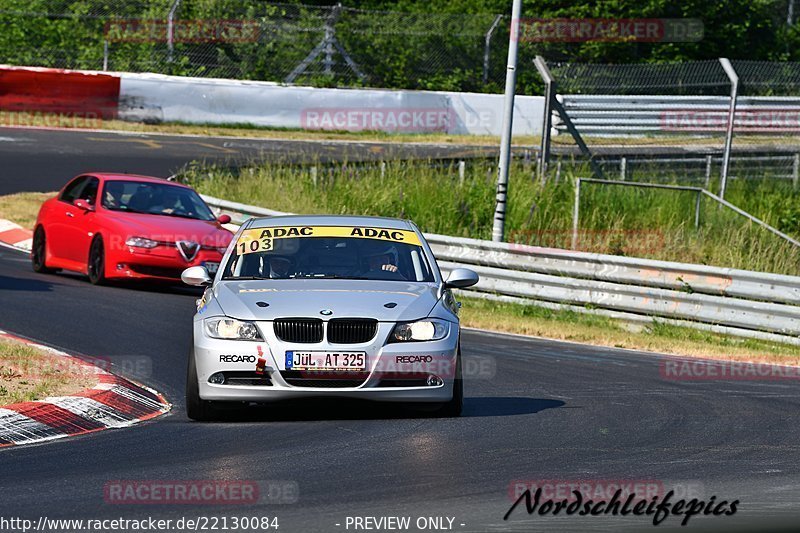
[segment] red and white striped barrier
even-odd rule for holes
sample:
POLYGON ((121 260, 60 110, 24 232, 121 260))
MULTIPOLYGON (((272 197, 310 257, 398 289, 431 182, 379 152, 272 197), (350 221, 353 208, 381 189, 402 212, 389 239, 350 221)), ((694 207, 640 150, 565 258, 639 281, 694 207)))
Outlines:
POLYGON ((161 415, 169 411, 172 407, 161 394, 154 390, 110 373, 98 367, 63 352, 0 331, 0 337, 24 343, 59 357, 69 358, 69 363, 83 368, 88 375, 95 375, 98 381, 94 387, 71 396, 50 397, 40 400, 7 405, 0 408, 0 447, 35 443, 95 432, 107 429, 127 427, 161 415))
POLYGON ((30 251, 32 244, 32 231, 24 228, 8 220, 0 219, 0 243, 1 243, 26 251, 30 251))

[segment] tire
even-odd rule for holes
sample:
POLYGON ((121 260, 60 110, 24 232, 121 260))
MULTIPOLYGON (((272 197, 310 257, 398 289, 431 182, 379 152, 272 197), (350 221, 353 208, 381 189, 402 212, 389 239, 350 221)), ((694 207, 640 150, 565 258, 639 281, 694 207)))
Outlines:
POLYGON ((96 236, 91 244, 87 266, 87 272, 90 282, 94 285, 103 285, 107 283, 107 280, 105 274, 105 260, 104 247, 102 237, 96 236))
POLYGON ((463 409, 463 382, 461 358, 461 351, 459 346, 457 357, 456 370, 454 378, 453 392, 453 396, 451 400, 442 404, 437 410, 435 414, 440 417, 459 417, 463 409))
POLYGON ((191 419, 197 421, 210 421, 214 419, 215 411, 213 407, 212 402, 201 399, 199 395, 199 386, 194 353, 190 353, 187 371, 186 392, 186 406, 187 416, 191 419))
POLYGON ((40 225, 34 233, 31 254, 32 271, 39 273, 53 273, 59 270, 46 267, 46 238, 44 230, 40 225))

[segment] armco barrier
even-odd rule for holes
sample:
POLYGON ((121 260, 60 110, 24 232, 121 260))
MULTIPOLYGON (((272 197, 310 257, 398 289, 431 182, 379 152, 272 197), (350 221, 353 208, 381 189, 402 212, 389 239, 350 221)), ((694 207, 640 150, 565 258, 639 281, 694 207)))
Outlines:
POLYGON ((15 111, 42 112, 110 119, 117 117, 120 82, 120 77, 102 73, 26 67, 0 66, 0 109, 15 111))
MULTIPOLYGON (((469 294, 522 299, 550 307, 554 304, 601 314, 617 313, 619 317, 659 318, 673 323, 742 336, 800 344, 800 304, 800 287, 800 277, 705 266, 571 251, 430 234, 425 234, 441 269, 446 272, 458 267, 473 268, 482 278, 469 294)), ((252 216, 276 216, 288 213, 202 196, 213 207, 231 215, 240 223, 252 216)))
MULTIPOLYGON (((722 135, 726 132, 730 103, 729 96, 580 95, 571 94, 558 96, 579 132, 586 135, 703 134, 716 133, 722 135)), ((800 131, 800 97, 774 97, 738 96, 734 126, 737 133, 783 133, 800 131)), ((566 126, 556 112, 553 116, 553 127, 559 132, 566 132, 566 126)))

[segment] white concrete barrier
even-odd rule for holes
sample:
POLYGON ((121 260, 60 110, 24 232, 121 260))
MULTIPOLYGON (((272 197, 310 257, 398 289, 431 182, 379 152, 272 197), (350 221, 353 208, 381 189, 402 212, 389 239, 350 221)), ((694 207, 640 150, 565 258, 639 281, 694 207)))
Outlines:
MULTIPOLYGON (((393 132, 436 132, 481 135, 501 135, 503 96, 494 94, 368 89, 336 89, 289 86, 269 82, 180 77, 155 74, 121 73, 119 117, 128 120, 160 122, 165 121, 220 124, 252 124, 260 126, 353 131, 370 130, 393 132)), ((543 98, 536 96, 518 96, 515 104, 514 135, 540 134, 543 110, 543 98)))

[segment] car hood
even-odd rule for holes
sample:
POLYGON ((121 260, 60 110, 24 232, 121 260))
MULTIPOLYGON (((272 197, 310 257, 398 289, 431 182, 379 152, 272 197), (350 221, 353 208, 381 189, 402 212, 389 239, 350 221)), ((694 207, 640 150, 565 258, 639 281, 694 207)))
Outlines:
POLYGON ((181 240, 187 240, 218 247, 227 246, 232 237, 231 232, 220 227, 216 221, 199 220, 169 216, 119 212, 113 212, 112 217, 118 223, 122 224, 127 232, 134 236, 142 237, 165 242, 175 242, 181 240))
POLYGON ((271 320, 284 317, 311 317, 323 319, 357 317, 393 322, 411 320, 427 317, 437 302, 437 285, 433 283, 413 283, 392 281, 338 280, 306 280, 223 281, 215 286, 216 298, 225 315, 244 320, 271 320), (331 310, 331 315, 321 315, 322 310, 331 310))

